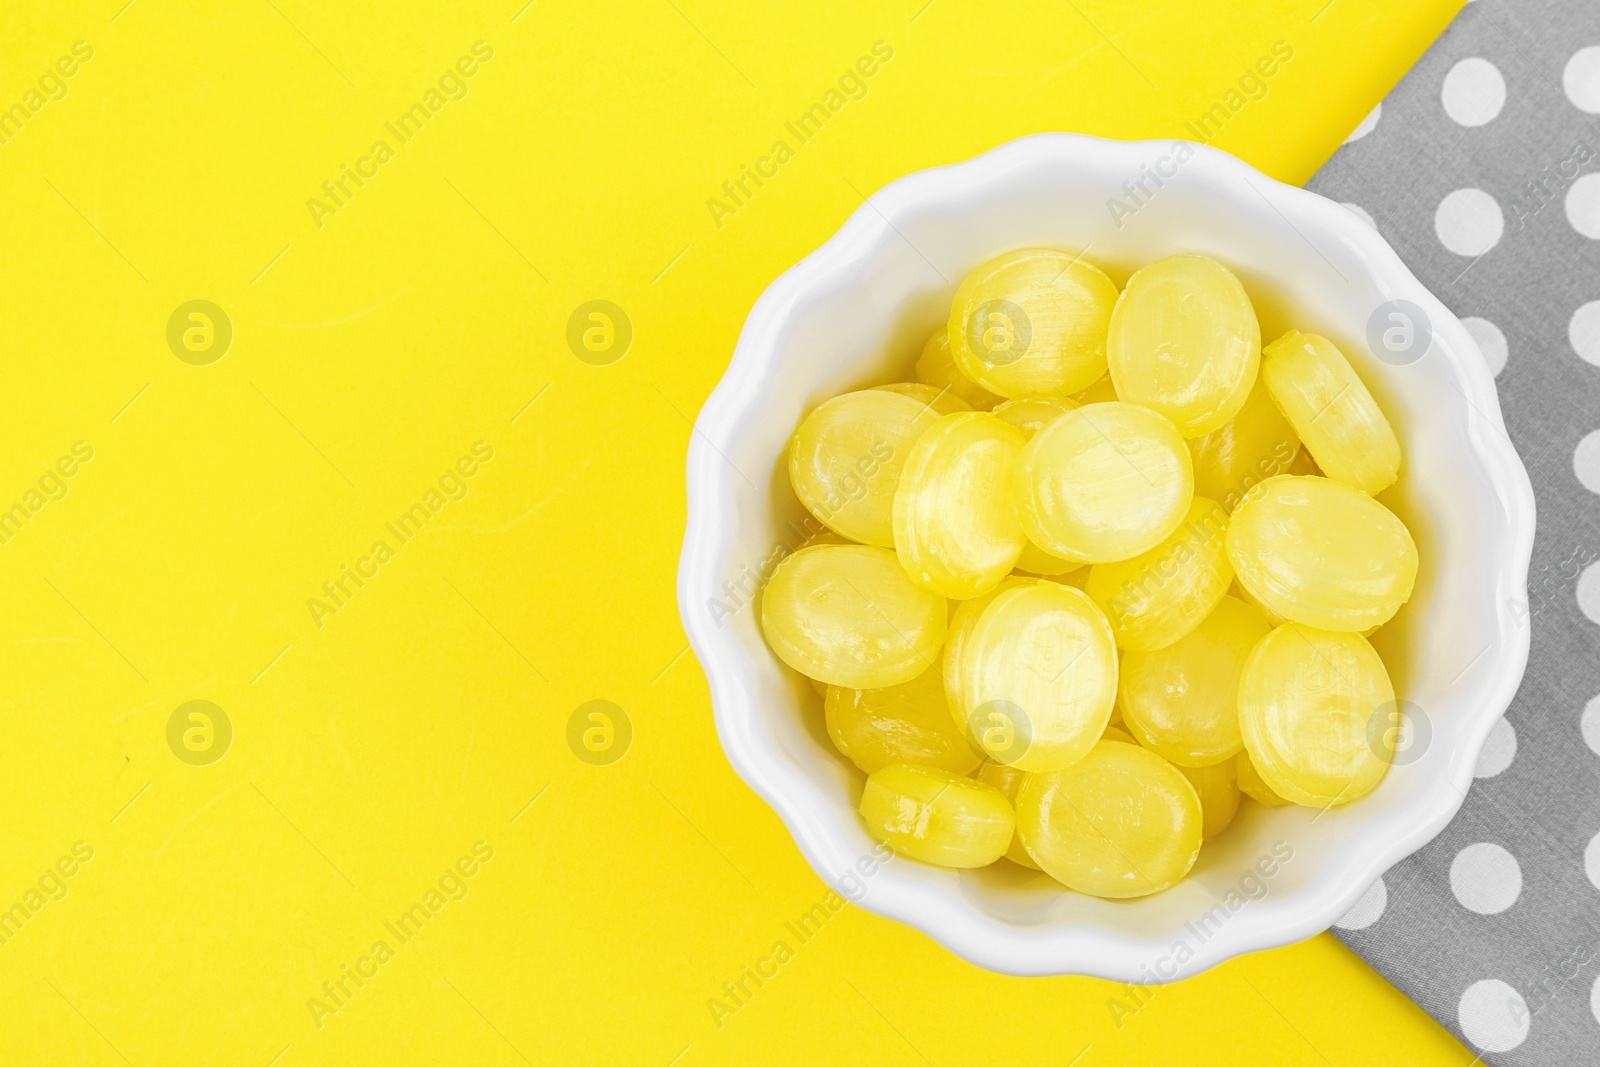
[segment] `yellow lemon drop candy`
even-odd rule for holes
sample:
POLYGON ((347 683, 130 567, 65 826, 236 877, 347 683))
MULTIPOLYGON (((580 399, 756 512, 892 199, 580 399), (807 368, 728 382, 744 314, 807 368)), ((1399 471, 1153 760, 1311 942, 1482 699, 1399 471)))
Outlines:
POLYGON ((1119 701, 1125 723, 1142 744, 1181 768, 1212 765, 1231 760, 1242 748, 1237 702, 1240 674, 1252 648, 1272 629, 1261 610, 1226 595, 1198 627, 1176 643, 1156 651, 1124 653, 1119 670, 1119 701))
POLYGON ((911 398, 929 407, 937 416, 962 411, 972 410, 972 405, 951 390, 919 382, 902 382, 875 386, 874 389, 894 392, 911 398))
POLYGON ((880 689, 860 690, 830 685, 824 704, 826 728, 837 749, 868 775, 890 764, 902 762, 939 768, 957 774, 969 774, 983 759, 971 747, 949 713, 941 671, 934 666, 909 682, 880 689))
POLYGON ((1250 488, 1266 478, 1289 472, 1300 449, 1299 438, 1267 393, 1264 384, 1258 380, 1243 406, 1230 422, 1204 436, 1190 439, 1188 443, 1193 461, 1196 494, 1217 500, 1230 513, 1250 488))
POLYGON ((1193 866, 1203 840, 1203 808, 1194 786, 1164 759, 1138 746, 1104 740, 1073 766, 1025 778, 1016 802, 1017 831, 1030 855, 1046 873, 1078 892, 1105 898, 1134 898, 1162 891, 1182 879, 1193 866))
POLYGON ((1393 731, 1373 728, 1374 722, 1389 723, 1396 696, 1386 670, 1374 648, 1360 635, 1319 630, 1292 622, 1279 626, 1257 644, 1244 665, 1239 688, 1239 719, 1244 745, 1261 777, 1276 794, 1298 804, 1320 807, 1346 804, 1370 793, 1386 775, 1393 757, 1393 731))
POLYGON ((1235 760, 1230 759, 1218 764, 1202 767, 1175 766, 1194 787, 1200 800, 1203 816, 1203 838, 1210 840, 1229 826, 1236 815, 1241 798, 1235 760))
POLYGON ((1213 432, 1238 414, 1256 380, 1261 358, 1260 327, 1247 293, 1232 272, 1212 258, 1198 255, 1178 255, 1153 263, 1135 272, 1119 298, 1110 320, 1107 352, 1109 371, 1120 400, 1145 405, 1169 417, 1185 438, 1213 432))
POLYGON ((1044 550, 1063 558, 1095 563, 1127 559, 1155 547, 1182 522, 1193 495, 1192 461, 1184 441, 1170 421, 1156 412, 1132 404, 1114 402, 1087 405, 1063 415, 1039 431, 1025 444, 1017 461, 1014 482, 1016 513, 1028 538, 1044 550))
POLYGON ((1055 397, 1018 397, 1004 402, 995 407, 992 413, 1022 431, 1030 439, 1037 431, 1067 412, 1080 406, 1073 401, 1055 397))
POLYGON ((948 710, 964 736, 969 727, 966 711, 967 705, 961 693, 962 677, 959 669, 960 659, 966 642, 988 604, 1003 591, 1042 580, 1014 575, 1006 578, 993 590, 978 597, 958 602, 949 619, 941 666, 948 710))
POLYGON ((939 327, 928 339, 915 365, 914 374, 918 382, 925 383, 958 397, 973 409, 991 409, 1003 399, 987 390, 960 371, 950 350, 948 324, 939 327))
POLYGON ((1196 496, 1179 526, 1158 545, 1126 561, 1096 564, 1091 570, 1084 590, 1106 614, 1119 647, 1128 650, 1148 651, 1167 647, 1195 629, 1225 595, 1234 575, 1225 550, 1226 512, 1214 501, 1196 496))
POLYGON ((938 413, 920 401, 882 388, 846 393, 823 403, 803 420, 790 443, 789 475, 796 494, 809 511, 830 528, 853 541, 889 548, 893 546, 892 504, 902 467, 914 441, 939 418, 938 413))
POLYGON ((963 412, 945 416, 914 443, 902 470, 893 505, 894 544, 899 559, 914 582, 934 592, 953 598, 970 598, 994 588, 1015 566, 1025 541, 1012 504, 1011 483, 1015 459, 1025 440, 1024 433, 988 412, 963 412))
POLYGON ((1325 337, 1291 331, 1265 347, 1261 373, 1271 397, 1288 420, 1324 474, 1375 496, 1398 479, 1402 457, 1398 439, 1378 404, 1341 351, 1325 337))
POLYGON ((870 836, 915 859, 947 867, 972 868, 985 866, 1005 855, 1014 833, 1014 811, 1005 794, 995 787, 936 768, 898 763, 880 769, 868 777, 858 808, 870 836))
POLYGON ((910 681, 935 664, 946 632, 948 613, 946 600, 913 584, 890 550, 860 545, 821 545, 802 549, 780 562, 762 593, 761 626, 768 643, 782 661, 809 678, 850 688, 875 689, 910 681))
MULTIPOLYGON (((1016 767, 985 759, 978 770, 971 775, 974 779, 999 789, 1014 806, 1017 794, 1027 773, 1016 767)), ((1022 866, 1035 870, 1040 868, 1029 856, 1018 836, 1014 836, 1005 854, 1006 858, 1022 866)))
POLYGON ((1233 762, 1239 788, 1243 794, 1248 796, 1264 806, 1271 808, 1286 806, 1292 802, 1272 791, 1260 774, 1247 751, 1241 751, 1233 762))
POLYGON ((1108 725, 1102 735, 1101 740, 1114 740, 1129 744, 1137 745, 1138 741, 1125 730, 1116 725, 1108 725))
POLYGON ((960 285, 954 299, 948 330, 950 348, 960 371, 990 391, 1006 397, 1052 394, 1067 395, 1085 388, 1106 372, 1105 344, 1108 321, 1117 296, 1116 286, 1102 271, 1077 256, 1051 249, 1024 249, 1004 254, 976 268, 960 285))
POLYGON ((1106 374, 1099 378, 1087 388, 1077 393, 1071 394, 1070 399, 1080 406, 1093 403, 1112 402, 1117 401, 1118 397, 1110 375, 1106 374))
POLYGON ((1360 490, 1326 477, 1280 475, 1261 483, 1248 492, 1232 516, 1226 532, 1227 553, 1240 584, 1266 608, 1287 619, 1326 630, 1360 632, 1387 622, 1412 595, 1418 567, 1418 551, 1408 529, 1398 517, 1360 490))
POLYGON ((1083 592, 1051 581, 1035 580, 1000 592, 987 605, 960 650, 958 692, 969 737, 989 758, 1031 771, 1055 770, 1077 761, 1096 743, 1108 722, 1116 692, 1117 660, 1109 624, 1083 592))

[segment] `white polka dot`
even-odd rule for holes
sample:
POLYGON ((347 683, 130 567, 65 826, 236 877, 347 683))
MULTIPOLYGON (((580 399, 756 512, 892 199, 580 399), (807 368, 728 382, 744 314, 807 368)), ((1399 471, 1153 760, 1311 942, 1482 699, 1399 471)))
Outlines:
POLYGON ((1569 321, 1568 332, 1569 341, 1574 351, 1588 363, 1600 366, 1600 299, 1586 303, 1576 310, 1569 321))
POLYGON ((1462 849, 1452 862, 1450 872, 1451 889, 1462 907, 1479 914, 1494 914, 1504 911, 1516 902, 1522 887, 1522 876, 1516 859, 1502 846, 1486 842, 1481 842, 1462 849))
POLYGON ((1336 927, 1346 930, 1359 930, 1370 926, 1380 918, 1387 905, 1387 887, 1381 876, 1377 881, 1372 884, 1346 914, 1334 923, 1336 927))
POLYGON ((1517 739, 1515 730, 1503 716, 1496 722, 1487 739, 1474 771, 1474 778, 1488 778, 1496 776, 1506 769, 1514 760, 1517 749, 1517 739))
POLYGON ((1563 87, 1568 98, 1579 109, 1592 114, 1600 114, 1600 46, 1588 46, 1574 53, 1565 66, 1563 74, 1563 87))
POLYGON ((1600 429, 1589 433, 1579 443, 1574 454, 1574 471, 1580 482, 1592 492, 1600 493, 1600 429))
POLYGON ((1597 976, 1596 980, 1591 990, 1590 1003, 1591 1014, 1600 1022, 1600 976, 1597 976))
POLYGON ((1526 1003, 1520 994, 1508 984, 1497 979, 1484 979, 1474 983, 1465 990, 1459 1002, 1458 1017, 1461 1032, 1473 1045, 1487 1052, 1504 1052, 1517 1048, 1527 1037, 1531 1022, 1526 1003))
POLYGON ((1382 106, 1381 101, 1357 126, 1346 138, 1346 144, 1356 141, 1364 137, 1374 129, 1381 117, 1382 106))
POLYGON ((1508 356, 1508 344, 1504 334, 1497 325, 1486 319, 1479 317, 1468 317, 1461 320, 1481 350, 1492 375, 1497 376, 1505 367, 1508 356))
POLYGON ((1565 210, 1568 221, 1576 231, 1587 238, 1600 240, 1600 173, 1592 172, 1582 176, 1568 188, 1565 199, 1565 210))
POLYGON ((1600 623, 1600 563, 1592 563, 1582 572, 1577 585, 1577 598, 1580 609, 1592 622, 1600 623))
POLYGON ((1441 92, 1442 104, 1448 116, 1459 125, 1470 127, 1482 126, 1496 118, 1502 109, 1506 99, 1506 83, 1498 68, 1492 63, 1480 56, 1462 60, 1454 65, 1444 79, 1441 92))
POLYGON ((1448 194, 1440 203, 1435 215, 1435 229, 1439 240, 1449 251, 1462 256, 1478 256, 1488 251, 1499 241, 1504 229, 1503 213, 1497 202, 1489 193, 1477 188, 1463 188, 1448 194))
POLYGON ((1592 884, 1600 889, 1600 834, 1597 834, 1589 843, 1585 851, 1584 862, 1586 875, 1592 884))
POLYGON ((1357 204, 1346 202, 1341 205, 1355 215, 1369 227, 1375 230, 1377 229, 1375 221, 1368 211, 1357 204))
POLYGON ((1596 696, 1588 702, 1581 718, 1580 726, 1582 735, 1586 743, 1596 755, 1600 755, 1600 696, 1596 696))

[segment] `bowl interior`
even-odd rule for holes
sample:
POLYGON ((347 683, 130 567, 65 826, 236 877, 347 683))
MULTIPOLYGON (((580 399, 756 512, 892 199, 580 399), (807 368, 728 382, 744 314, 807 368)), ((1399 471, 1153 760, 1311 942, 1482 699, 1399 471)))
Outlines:
POLYGON ((696 437, 703 478, 691 457, 691 521, 682 591, 686 624, 712 684, 721 735, 738 770, 777 808, 824 879, 860 892, 864 905, 913 923, 992 968, 1032 973, 1072 971, 1145 981, 1191 973, 1243 949, 1287 941, 1324 929, 1385 868, 1439 831, 1462 800, 1483 738, 1511 697, 1527 652, 1514 607, 1524 583, 1531 532, 1531 495, 1504 434, 1490 376, 1464 327, 1417 283, 1377 235, 1341 206, 1272 181, 1217 151, 1162 142, 1124 143, 1056 135, 1020 141, 972 162, 910 177, 877 194, 829 244, 774 285, 751 314, 730 372, 706 406, 696 437), (926 337, 944 323, 955 288, 967 271, 1002 251, 1043 245, 1082 253, 1121 285, 1138 266, 1168 255, 1193 251, 1217 257, 1241 278, 1255 304, 1266 343, 1292 327, 1327 335, 1346 353, 1395 425, 1406 456, 1401 481, 1379 498, 1409 524, 1421 553, 1421 573, 1412 601, 1374 639, 1407 706, 1412 743, 1380 788, 1360 803, 1326 812, 1245 804, 1232 828, 1206 846, 1190 879, 1165 893, 1133 901, 1107 902, 1067 891, 1045 876, 1005 863, 960 874, 903 860, 885 865, 869 879, 846 875, 873 846, 853 813, 864 777, 834 752, 822 728, 821 697, 768 651, 759 630, 759 584, 783 553, 799 546, 811 528, 787 483, 786 444, 797 422, 817 403, 848 389, 906 379, 926 337), (1422 307, 1433 330, 1432 346, 1415 362, 1399 366, 1373 358, 1365 335, 1374 309, 1397 298, 1422 307))

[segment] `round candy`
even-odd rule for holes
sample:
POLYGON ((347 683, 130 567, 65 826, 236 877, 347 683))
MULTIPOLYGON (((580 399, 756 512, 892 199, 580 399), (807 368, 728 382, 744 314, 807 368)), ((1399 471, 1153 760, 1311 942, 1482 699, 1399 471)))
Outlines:
POLYGON ((1326 630, 1360 632, 1386 623, 1411 596, 1418 569, 1418 551, 1408 529, 1398 517, 1363 492, 1329 478, 1281 475, 1261 483, 1248 492, 1232 516, 1226 532, 1227 553, 1240 584, 1268 609, 1287 619, 1326 630))
POLYGON ((1401 464, 1401 449, 1395 433, 1374 398, 1341 351, 1325 337, 1291 331, 1265 347, 1261 375, 1272 398, 1288 420, 1324 474, 1374 495, 1396 482, 1401 464))
MULTIPOLYGON (((1000 790, 1014 806, 1017 794, 1027 773, 1016 767, 985 759, 972 777, 977 780, 1000 790)), ((1023 846, 1019 837, 1014 835, 1004 856, 1022 866, 1035 870, 1040 869, 1023 846)))
POLYGON ((1012 840, 1015 822, 1012 804, 998 788, 934 768, 896 762, 868 776, 858 808, 871 837, 912 858, 947 867, 970 868, 986 866, 1005 854, 1012 840))
POLYGON ((903 566, 915 583, 947 597, 965 599, 991 590, 1014 568, 1025 543, 1012 501, 1011 485, 1015 459, 1025 441, 1024 433, 988 412, 963 412, 945 416, 915 442, 902 470, 893 505, 894 547, 903 566))
POLYGON ((1119 647, 1129 650, 1148 651, 1168 647, 1196 628, 1225 595, 1234 575, 1225 550, 1226 512, 1213 501, 1194 496, 1183 522, 1159 545, 1126 561, 1096 564, 1091 570, 1084 590, 1106 614, 1119 647))
POLYGON ((989 410, 1000 402, 1003 398, 983 388, 959 370, 950 349, 948 325, 943 323, 928 339, 915 365, 914 374, 918 382, 926 383, 960 398, 971 408, 989 410))
POLYGON ((1085 388, 1106 372, 1105 342, 1111 310, 1117 299, 1117 287, 1102 271, 1077 256, 1051 249, 1023 249, 998 256, 969 273, 955 295, 948 330, 949 343, 958 368, 989 391, 1008 397, 1051 394, 1067 395, 1085 388))
POLYGON ((1252 649, 1271 629, 1262 611, 1226 595, 1196 629, 1173 645, 1156 651, 1124 653, 1119 670, 1119 702, 1126 724, 1143 746, 1181 767, 1214 765, 1230 760, 1242 749, 1237 700, 1241 670, 1252 649))
POLYGON ((824 703, 826 728, 837 749, 868 775, 892 763, 902 762, 934 767, 956 774, 969 774, 983 759, 972 748, 948 711, 941 673, 935 666, 907 683, 884 688, 864 690, 830 686, 824 703))
POLYGON ((1384 777, 1393 759, 1393 732, 1374 725, 1388 726, 1395 703, 1394 691, 1384 665, 1372 646, 1358 634, 1329 632, 1290 622, 1278 627, 1258 643, 1246 662, 1239 685, 1239 721, 1244 744, 1259 774, 1272 791, 1292 802, 1320 807, 1346 804, 1370 793, 1384 777))
POLYGON ((1107 345, 1109 371, 1120 400, 1145 405, 1167 416, 1186 438, 1208 434, 1233 418, 1243 405, 1256 378, 1261 360, 1260 327, 1247 293, 1232 272, 1212 258, 1198 255, 1177 255, 1143 267, 1130 278, 1111 317, 1107 345))
POLYGON ((851 540, 887 548, 893 546, 892 505, 901 470, 915 440, 940 417, 922 401, 882 388, 846 393, 823 403, 803 420, 790 443, 789 476, 799 500, 827 526, 851 540))
POLYGON ((1241 792, 1266 807, 1273 808, 1289 805, 1291 802, 1272 791, 1260 774, 1247 751, 1241 751, 1233 761, 1238 785, 1241 792))
POLYGON ((1230 759, 1218 764, 1202 767, 1175 767, 1194 787, 1199 797, 1203 814, 1203 838, 1209 840, 1226 829, 1236 815, 1241 798, 1241 790, 1238 783, 1235 760, 1230 759))
POLYGON ((1030 439, 1037 431, 1067 412, 1076 409, 1079 405, 1073 401, 1056 397, 1020 397, 1003 402, 993 409, 993 414, 1019 429, 1030 439))
POLYGON ((1129 558, 1156 546, 1181 523, 1193 495, 1192 463, 1185 443, 1170 421, 1151 410, 1131 404, 1114 402, 1088 405, 1065 414, 1036 433, 1019 454, 1013 483, 1017 515, 1028 538, 1054 556, 1086 562, 1110 562, 1129 558))
POLYGON ((876 689, 910 681, 935 664, 946 632, 948 613, 946 600, 913 584, 890 550, 860 545, 820 545, 799 550, 779 564, 762 593, 761 618, 766 641, 782 661, 808 677, 849 688, 876 689))
POLYGON ((971 405, 952 391, 920 382, 903 382, 875 386, 874 389, 894 392, 911 398, 929 407, 936 415, 944 415, 962 411, 972 411, 971 405))
POLYGON ((966 702, 962 693, 962 677, 959 667, 965 645, 985 609, 994 598, 1007 589, 1023 586, 1042 580, 1015 575, 1004 578, 997 588, 980 596, 959 602, 950 617, 942 655, 941 668, 948 710, 964 734, 969 728, 966 702))
POLYGON ((1259 378, 1244 405, 1231 421, 1206 435, 1188 441, 1193 462, 1196 494, 1217 500, 1230 513, 1250 488, 1266 478, 1288 472, 1300 449, 1299 438, 1267 393, 1259 378))
POLYGON ((1045 872, 1075 891, 1106 898, 1132 898, 1159 892, 1183 878, 1193 866, 1203 840, 1203 811, 1197 791, 1183 775, 1155 754, 1122 742, 1103 741, 1073 766, 1052 772, 1030 774, 1023 782, 1016 803, 1017 831, 1030 855, 1045 872))
POLYGON ((957 667, 960 720, 966 724, 969 737, 989 758, 1031 771, 1054 770, 1077 761, 1096 743, 1107 724, 1116 692, 1117 660, 1109 626, 1100 610, 1081 591, 1046 580, 1036 580, 1002 591, 990 601, 963 642, 957 667))

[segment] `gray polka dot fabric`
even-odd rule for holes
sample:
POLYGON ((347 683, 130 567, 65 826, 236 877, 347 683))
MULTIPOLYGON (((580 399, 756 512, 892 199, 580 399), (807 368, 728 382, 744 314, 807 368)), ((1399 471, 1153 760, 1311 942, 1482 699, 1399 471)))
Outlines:
POLYGON ((1531 474, 1539 521, 1527 603, 1517 606, 1533 635, 1526 680, 1478 764, 1475 783, 1457 819, 1429 846, 1388 872, 1334 929, 1340 938, 1495 1067, 1600 1064, 1600 189, 1600 5, 1594 0, 1479 0, 1468 5, 1425 57, 1308 185, 1375 225, 1428 287, 1467 324, 1495 373, 1508 431, 1531 474))

